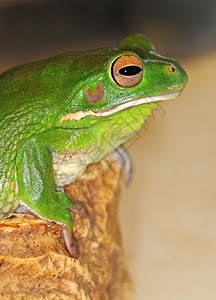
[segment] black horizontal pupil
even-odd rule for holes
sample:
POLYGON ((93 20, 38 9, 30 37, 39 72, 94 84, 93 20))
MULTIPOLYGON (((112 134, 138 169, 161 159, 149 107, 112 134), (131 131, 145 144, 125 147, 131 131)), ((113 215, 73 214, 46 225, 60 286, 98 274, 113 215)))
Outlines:
POLYGON ((132 76, 136 75, 141 72, 142 69, 140 67, 133 65, 132 66, 128 66, 124 67, 119 70, 119 74, 126 76, 132 76))

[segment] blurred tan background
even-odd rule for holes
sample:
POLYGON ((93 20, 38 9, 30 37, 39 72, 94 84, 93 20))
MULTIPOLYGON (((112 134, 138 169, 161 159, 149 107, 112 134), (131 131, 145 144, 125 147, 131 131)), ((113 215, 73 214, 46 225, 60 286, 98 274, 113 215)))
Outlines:
POLYGON ((216 98, 215 94, 216 76, 216 2, 209 0, 148 0, 118 1, 114 0, 104 1, 68 1, 6 0, 0 2, 0 68, 1 72, 15 65, 50 56, 61 52, 87 49, 104 46, 112 46, 125 36, 134 32, 143 33, 150 38, 159 53, 179 59, 189 76, 189 84, 180 98, 162 104, 147 121, 144 126, 128 145, 135 169, 132 182, 129 188, 123 187, 120 208, 120 214, 127 265, 134 283, 134 300, 149 300, 216 299, 216 190, 215 186, 216 176, 216 142, 215 138, 216 126, 216 98))

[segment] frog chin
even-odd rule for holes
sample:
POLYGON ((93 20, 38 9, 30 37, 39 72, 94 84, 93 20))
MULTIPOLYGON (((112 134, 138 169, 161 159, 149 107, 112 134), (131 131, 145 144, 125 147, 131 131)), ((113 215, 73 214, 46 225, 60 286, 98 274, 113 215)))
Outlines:
POLYGON ((174 92, 165 94, 158 94, 153 96, 134 99, 128 100, 119 105, 112 108, 102 110, 97 112, 93 110, 82 111, 78 111, 74 113, 69 113, 60 119, 60 124, 61 122, 70 120, 71 121, 78 121, 88 116, 101 117, 105 117, 121 111, 131 107, 138 106, 143 104, 147 104, 155 102, 163 101, 173 99, 177 97, 181 94, 182 90, 174 92))

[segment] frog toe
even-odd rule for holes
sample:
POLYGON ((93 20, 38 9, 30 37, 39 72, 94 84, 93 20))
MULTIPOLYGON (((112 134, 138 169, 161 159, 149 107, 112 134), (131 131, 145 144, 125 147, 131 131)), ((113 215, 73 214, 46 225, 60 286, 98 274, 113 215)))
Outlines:
POLYGON ((81 202, 77 201, 75 205, 68 208, 69 211, 79 215, 80 217, 84 218, 88 217, 88 213, 86 208, 84 204, 81 202))
POLYGON ((78 258, 80 253, 79 252, 78 245, 77 247, 76 242, 74 238, 73 239, 73 235, 72 230, 68 231, 66 228, 66 225, 61 226, 63 227, 63 232, 62 230, 64 241, 65 239, 65 243, 68 251, 73 258, 76 259, 78 258))
POLYGON ((121 171, 124 171, 124 181, 127 186, 130 184, 132 176, 133 170, 133 166, 129 155, 122 145, 120 146, 112 152, 111 155, 116 162, 118 166, 121 171))

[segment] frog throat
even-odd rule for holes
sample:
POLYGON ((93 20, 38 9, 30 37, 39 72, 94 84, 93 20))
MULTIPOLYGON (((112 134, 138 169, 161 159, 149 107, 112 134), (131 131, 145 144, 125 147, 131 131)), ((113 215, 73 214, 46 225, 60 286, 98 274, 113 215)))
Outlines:
POLYGON ((133 99, 123 103, 115 107, 99 111, 100 112, 95 112, 94 110, 80 111, 73 113, 69 113, 60 119, 60 124, 61 122, 70 120, 71 121, 78 121, 88 116, 103 117, 105 117, 113 114, 126 109, 132 107, 144 104, 152 103, 154 102, 163 101, 176 98, 177 97, 181 94, 181 91, 176 91, 178 92, 174 92, 166 94, 160 94, 153 96, 149 97, 145 97, 137 99, 133 99))

